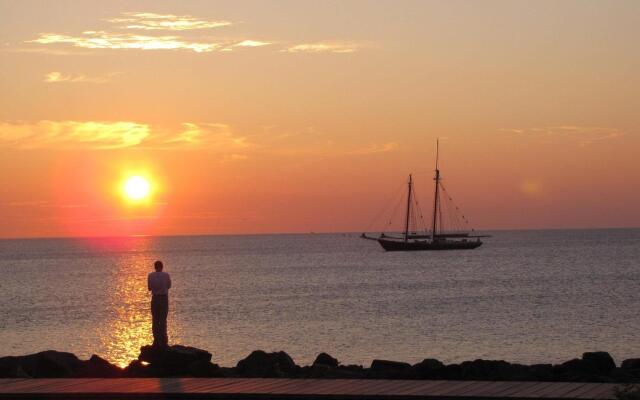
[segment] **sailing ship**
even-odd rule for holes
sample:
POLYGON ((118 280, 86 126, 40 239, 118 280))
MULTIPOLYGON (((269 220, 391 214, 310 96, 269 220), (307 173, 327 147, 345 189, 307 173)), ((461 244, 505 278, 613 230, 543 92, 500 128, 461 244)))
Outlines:
MULTIPOLYGON (((459 208, 454 205, 446 208, 444 201, 449 199, 453 204, 453 200, 448 194, 442 185, 439 167, 439 144, 437 140, 436 150, 435 183, 434 196, 430 227, 420 230, 417 221, 424 219, 421 211, 415 209, 418 207, 412 175, 409 175, 406 202, 406 207, 404 219, 404 231, 400 234, 389 234, 381 233, 379 237, 372 237, 362 232, 361 238, 375 240, 387 251, 450 250, 476 249, 483 244, 481 238, 490 236, 486 235, 477 235, 473 229, 466 229, 458 223, 454 223, 454 230, 448 230, 445 226, 445 213, 455 220, 459 218, 455 215, 459 208)), ((462 215, 463 222, 468 225, 467 219, 462 215)))

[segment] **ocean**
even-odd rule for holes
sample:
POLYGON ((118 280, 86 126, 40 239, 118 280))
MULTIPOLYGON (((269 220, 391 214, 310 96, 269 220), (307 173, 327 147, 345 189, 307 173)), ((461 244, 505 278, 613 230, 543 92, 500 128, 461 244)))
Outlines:
POLYGON ((497 231, 477 250, 441 252, 384 252, 376 242, 359 239, 356 234, 317 234, 0 240, 0 356, 26 354, 48 349, 72 352, 85 359, 94 353, 122 366, 138 356, 140 346, 152 342, 146 277, 156 259, 163 260, 172 280, 169 321, 170 342, 199 347, 212 352, 212 361, 230 367, 256 349, 288 352, 298 364, 310 364, 319 352, 327 352, 346 364, 368 364, 375 358, 417 362, 429 357, 449 363, 482 358, 524 363, 559 362, 578 357, 585 351, 605 350, 618 361, 640 355, 640 229, 497 231))

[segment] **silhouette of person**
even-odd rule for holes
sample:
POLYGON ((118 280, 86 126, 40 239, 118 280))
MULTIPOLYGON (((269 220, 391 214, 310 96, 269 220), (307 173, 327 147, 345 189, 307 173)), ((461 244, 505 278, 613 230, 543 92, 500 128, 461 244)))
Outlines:
POLYGON ((168 291, 171 287, 171 279, 169 274, 163 271, 163 265, 162 261, 155 261, 154 265, 155 271, 148 274, 148 290, 152 292, 151 306, 152 320, 152 329, 154 337, 153 346, 159 348, 164 348, 168 346, 167 319, 169 306, 168 295, 168 291))

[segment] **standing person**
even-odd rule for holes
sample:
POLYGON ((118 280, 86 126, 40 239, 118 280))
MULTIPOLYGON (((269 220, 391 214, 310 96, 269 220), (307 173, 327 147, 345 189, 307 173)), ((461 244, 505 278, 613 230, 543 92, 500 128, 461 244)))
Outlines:
POLYGON ((164 348, 168 346, 167 321, 169 303, 168 300, 168 291, 171 286, 170 274, 163 272, 163 265, 162 261, 155 261, 154 265, 155 271, 148 274, 148 290, 152 292, 151 306, 152 320, 152 328, 154 340, 153 347, 164 348))

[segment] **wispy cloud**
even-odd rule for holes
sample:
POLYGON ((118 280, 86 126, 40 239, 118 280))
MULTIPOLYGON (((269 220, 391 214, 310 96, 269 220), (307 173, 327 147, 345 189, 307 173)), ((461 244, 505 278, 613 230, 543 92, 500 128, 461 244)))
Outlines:
POLYGON ((539 127, 527 128, 507 128, 501 129, 501 131, 520 136, 546 138, 565 137, 575 139, 580 146, 587 146, 595 143, 619 138, 627 134, 616 128, 567 125, 560 126, 539 127))
POLYGON ((358 50, 360 47, 359 45, 352 43, 329 43, 322 42, 318 43, 304 43, 291 46, 282 51, 293 53, 352 53, 358 50))
MULTIPOLYGON (((235 49, 271 46, 275 42, 241 37, 212 39, 211 36, 195 36, 189 31, 214 29, 234 25, 228 20, 209 20, 186 15, 163 14, 148 12, 126 12, 117 17, 104 20, 111 25, 101 30, 89 30, 76 34, 65 34, 53 32, 40 33, 35 39, 26 41, 26 43, 45 45, 70 45, 75 48, 88 49, 185 50, 199 53, 222 52, 231 52, 235 49)), ((297 53, 352 53, 361 49, 364 44, 344 41, 320 41, 277 46, 280 52, 297 53)), ((51 50, 41 48, 13 49, 13 51, 38 52, 63 55, 70 53, 52 46, 51 50)))
POLYGON ((392 142, 381 144, 371 144, 365 147, 353 150, 347 152, 347 154, 360 155, 383 153, 397 150, 399 147, 398 143, 392 142))
POLYGON ((45 120, 34 123, 24 122, 0 122, 0 146, 23 149, 50 148, 72 149, 77 148, 93 148, 104 149, 129 147, 138 145, 151 134, 148 125, 122 121, 115 122, 77 121, 53 121, 45 120))
POLYGON ((251 40, 244 40, 244 41, 237 43, 232 46, 237 47, 259 47, 266 46, 271 44, 270 42, 251 40))
POLYGON ((175 129, 160 128, 148 124, 125 121, 106 122, 102 121, 45 121, 35 122, 0 122, 0 147, 23 149, 107 149, 130 148, 179 149, 207 149, 230 155, 237 154, 254 146, 247 138, 235 135, 228 125, 215 123, 184 123, 175 129))
POLYGON ((76 47, 94 49, 129 49, 152 50, 176 50, 178 49, 189 50, 200 53, 213 51, 221 47, 219 43, 205 42, 195 42, 181 39, 177 36, 152 36, 129 34, 115 34, 103 31, 84 31, 81 36, 71 36, 52 33, 43 33, 36 39, 27 42, 43 44, 70 44, 76 47))
POLYGON ((189 15, 160 14, 144 12, 124 12, 122 17, 106 20, 116 24, 118 28, 125 29, 152 30, 165 30, 178 31, 215 28, 233 25, 228 21, 212 21, 199 19, 189 15))
POLYGON ((45 74, 43 81, 49 83, 59 83, 63 82, 74 83, 82 82, 87 83, 105 83, 109 81, 113 77, 121 73, 112 73, 104 75, 98 76, 88 76, 81 74, 64 74, 57 71, 53 71, 45 74))

